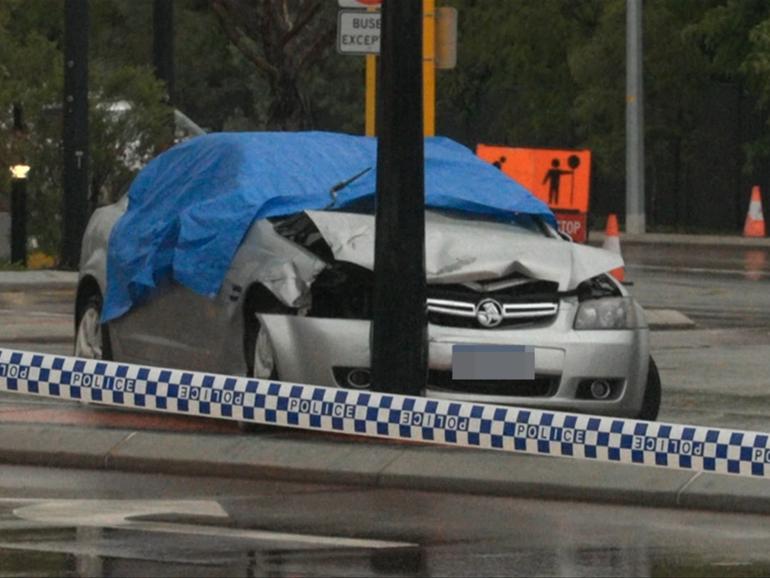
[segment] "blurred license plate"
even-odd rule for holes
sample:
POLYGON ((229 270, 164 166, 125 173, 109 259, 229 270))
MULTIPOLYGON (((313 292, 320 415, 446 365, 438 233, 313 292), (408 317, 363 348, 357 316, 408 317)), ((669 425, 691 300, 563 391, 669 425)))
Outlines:
POLYGON ((534 348, 528 346, 506 345, 455 344, 452 348, 452 380, 531 380, 535 378, 534 365, 534 348))

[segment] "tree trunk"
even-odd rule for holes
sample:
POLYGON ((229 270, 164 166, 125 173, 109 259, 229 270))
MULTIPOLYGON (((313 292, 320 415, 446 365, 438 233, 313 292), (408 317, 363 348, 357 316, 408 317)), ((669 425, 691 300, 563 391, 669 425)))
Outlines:
POLYGON ((270 85, 271 104, 268 109, 267 127, 271 130, 302 130, 308 127, 308 112, 302 99, 296 78, 292 74, 281 73, 270 85))

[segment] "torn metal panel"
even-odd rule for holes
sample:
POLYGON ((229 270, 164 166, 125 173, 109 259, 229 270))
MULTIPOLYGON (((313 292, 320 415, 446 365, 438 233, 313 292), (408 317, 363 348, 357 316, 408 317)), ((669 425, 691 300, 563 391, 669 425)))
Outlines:
MULTIPOLYGON (((610 252, 543 236, 541 232, 517 225, 480 220, 462 219, 431 211, 426 211, 426 275, 428 283, 459 283, 496 279, 518 273, 532 278, 557 282, 561 291, 574 289, 582 281, 623 265, 622 257, 610 252)), ((374 217, 362 214, 307 211, 310 217, 329 246, 336 260, 351 262, 371 270, 374 268, 374 217)))
POLYGON ((280 235, 274 229, 272 224, 266 220, 259 220, 253 225, 241 245, 230 268, 229 280, 236 284, 247 286, 254 282, 261 283, 286 305, 299 310, 310 306, 310 286, 318 275, 327 265, 324 260, 280 235))

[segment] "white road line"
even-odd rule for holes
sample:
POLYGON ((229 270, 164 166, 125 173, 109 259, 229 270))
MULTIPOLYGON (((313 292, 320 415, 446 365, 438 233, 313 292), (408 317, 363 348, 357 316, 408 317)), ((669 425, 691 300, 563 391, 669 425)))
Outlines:
POLYGON ((66 313, 61 313, 38 311, 27 311, 15 309, 0 309, 0 314, 7 314, 21 317, 25 316, 32 317, 46 317, 63 318, 72 319, 74 314, 66 313))
POLYGON ((418 547, 413 543, 301 534, 232 528, 218 526, 136 520, 130 519, 143 516, 168 514, 193 515, 230 519, 228 515, 216 501, 205 500, 39 500, 34 504, 22 506, 13 511, 14 515, 24 520, 60 527, 92 527, 139 531, 183 534, 224 538, 253 540, 268 544, 284 545, 289 544, 315 548, 351 548, 378 549, 418 547))
POLYGON ((720 269, 688 267, 653 265, 640 265, 627 263, 626 268, 666 272, 675 272, 696 273, 711 274, 734 275, 748 275, 766 277, 770 277, 770 272, 766 271, 759 271, 747 269, 720 269))
POLYGON ((214 536, 224 538, 233 538, 246 539, 280 545, 291 544, 300 545, 304 547, 333 548, 387 549, 392 548, 413 548, 419 545, 411 543, 312 535, 285 533, 255 530, 245 530, 212 526, 154 522, 130 522, 129 526, 121 526, 122 529, 138 530, 152 532, 177 533, 192 535, 214 536))

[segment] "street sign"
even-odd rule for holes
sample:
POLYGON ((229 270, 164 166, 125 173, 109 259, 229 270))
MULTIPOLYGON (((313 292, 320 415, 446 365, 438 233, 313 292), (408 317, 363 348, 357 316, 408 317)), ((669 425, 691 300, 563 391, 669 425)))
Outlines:
POLYGON ((382 0, 338 0, 339 7, 344 8, 355 8, 359 9, 374 8, 379 8, 381 4, 382 0))
POLYGON ((576 242, 584 243, 587 239, 587 215, 589 208, 590 186, 591 154, 590 150, 565 150, 520 148, 493 146, 478 144, 477 155, 491 163, 530 191, 548 205, 554 211, 561 230, 571 235, 576 242))
POLYGON ((351 55, 379 54, 380 49, 381 19, 379 13, 347 10, 341 10, 338 14, 337 50, 340 54, 351 55))

